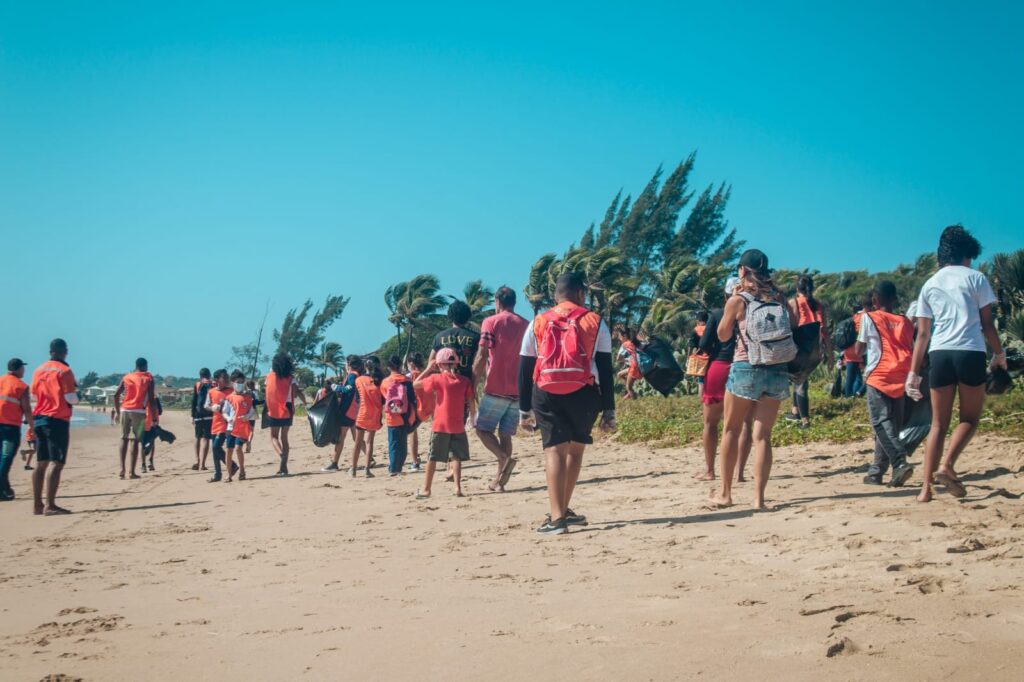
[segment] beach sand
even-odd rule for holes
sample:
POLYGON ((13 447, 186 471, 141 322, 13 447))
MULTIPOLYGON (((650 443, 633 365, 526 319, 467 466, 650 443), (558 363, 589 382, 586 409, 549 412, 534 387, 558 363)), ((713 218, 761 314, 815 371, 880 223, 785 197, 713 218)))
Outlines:
MULTIPOLYGON (((533 533, 547 509, 539 440, 517 439, 520 463, 505 495, 485 491, 493 461, 475 439, 462 500, 441 477, 429 502, 413 500, 421 473, 389 479, 382 468, 373 480, 318 472, 328 453, 311 445, 306 424, 295 427, 291 477, 280 481, 266 432, 258 433, 245 482, 208 484, 208 472, 193 472, 191 426, 182 414, 170 413, 163 422, 180 440, 158 448, 156 472, 134 482, 117 479, 115 428, 75 429, 60 502, 77 513, 68 517, 33 517, 28 473, 15 463, 16 501, 0 505, 0 532, 6 544, 0 569, 0 679, 34 681, 53 674, 88 680, 505 679, 762 679, 773 680, 1020 679, 1024 665, 1024 445, 978 437, 961 459, 968 497, 958 502, 942 491, 932 505, 915 504, 916 487, 893 490, 862 485, 870 443, 779 448, 767 498, 776 510, 757 514, 748 509, 751 483, 736 488, 737 508, 716 513, 702 508, 710 485, 691 479, 701 460, 698 448, 656 449, 607 441, 589 450, 573 505, 592 525, 558 538, 533 533)), ((386 460, 383 432, 377 442, 377 461, 386 460)))

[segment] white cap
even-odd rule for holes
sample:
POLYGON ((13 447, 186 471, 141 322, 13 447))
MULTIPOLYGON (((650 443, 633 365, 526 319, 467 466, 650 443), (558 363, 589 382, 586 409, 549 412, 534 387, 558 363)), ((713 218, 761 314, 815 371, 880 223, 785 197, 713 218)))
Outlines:
POLYGON ((732 295, 736 287, 739 285, 740 281, 739 277, 736 276, 732 276, 727 279, 724 289, 726 295, 732 295))

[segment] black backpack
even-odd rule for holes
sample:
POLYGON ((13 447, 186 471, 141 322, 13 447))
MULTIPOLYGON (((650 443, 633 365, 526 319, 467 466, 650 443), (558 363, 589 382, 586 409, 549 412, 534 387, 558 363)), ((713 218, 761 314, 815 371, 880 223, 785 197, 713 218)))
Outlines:
POLYGON ((832 339, 834 347, 840 350, 846 350, 855 344, 857 339, 857 331, 855 323, 852 317, 843 320, 837 324, 834 330, 832 339))

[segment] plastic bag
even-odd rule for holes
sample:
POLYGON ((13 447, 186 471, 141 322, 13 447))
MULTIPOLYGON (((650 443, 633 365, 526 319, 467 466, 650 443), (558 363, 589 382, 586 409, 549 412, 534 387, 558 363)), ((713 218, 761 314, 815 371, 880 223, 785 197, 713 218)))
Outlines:
POLYGON ((793 339, 797 347, 797 356, 787 364, 791 383, 798 386, 804 383, 822 360, 821 341, 821 326, 819 322, 812 322, 798 327, 793 333, 793 339))
POLYGON ((341 422, 343 414, 341 410, 337 393, 331 390, 312 406, 307 409, 308 419, 311 427, 313 444, 318 447, 325 447, 330 444, 336 444, 339 439, 342 426, 341 422))
POLYGON ((654 361, 649 367, 649 371, 644 372, 641 364, 641 371, 647 383, 664 396, 668 396, 683 379, 684 372, 676 360, 670 345, 661 339, 654 337, 644 347, 642 352, 654 361))
POLYGON ((831 397, 835 399, 841 398, 843 395, 843 376, 842 372, 837 370, 831 391, 831 397))
POLYGON ((986 394, 991 395, 999 395, 1004 393, 1011 389, 1013 385, 1013 381, 1011 376, 1006 370, 996 366, 987 376, 986 385, 986 394))

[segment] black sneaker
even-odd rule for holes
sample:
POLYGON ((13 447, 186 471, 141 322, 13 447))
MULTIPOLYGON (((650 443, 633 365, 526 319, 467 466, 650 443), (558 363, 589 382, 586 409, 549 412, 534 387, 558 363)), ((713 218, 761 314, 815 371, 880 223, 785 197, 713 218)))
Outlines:
POLYGON ((800 416, 791 412, 787 412, 784 419, 790 421, 800 421, 800 416))
POLYGON ((536 529, 537 533, 545 535, 555 535, 564 534, 568 532, 567 524, 565 519, 560 519, 553 521, 551 521, 549 516, 542 525, 536 529))
POLYGON ((321 468, 321 472, 335 472, 339 470, 337 463, 332 462, 327 465, 321 468))
POLYGON ((892 478, 889 484, 890 487, 902 487, 912 475, 914 471, 913 465, 905 464, 893 470, 892 478))
POLYGON ((872 474, 864 477, 863 481, 865 484, 876 485, 883 485, 882 478, 880 474, 872 474))
POLYGON ((7 501, 11 501, 15 499, 15 494, 13 490, 14 489, 5 490, 0 493, 0 500, 7 501))
POLYGON ((565 518, 566 525, 571 526, 588 526, 588 519, 583 515, 576 514, 570 509, 567 508, 565 518))
POLYGON ((275 476, 280 477, 285 477, 289 475, 289 474, 286 468, 283 468, 276 472, 275 476))

